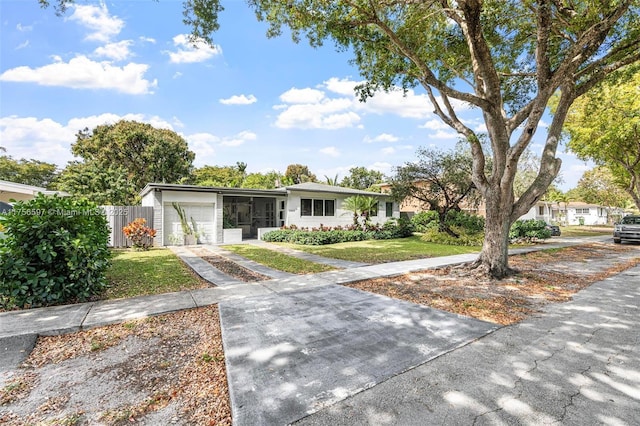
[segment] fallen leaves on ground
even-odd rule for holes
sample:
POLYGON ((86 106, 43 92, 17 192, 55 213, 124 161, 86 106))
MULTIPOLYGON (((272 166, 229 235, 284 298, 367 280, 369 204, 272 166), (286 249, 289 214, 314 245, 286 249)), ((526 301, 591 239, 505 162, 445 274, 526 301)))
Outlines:
POLYGON ((269 277, 252 271, 234 262, 227 259, 222 256, 216 255, 206 249, 200 248, 189 248, 192 252, 204 260, 223 273, 245 282, 255 282, 267 280, 269 277))
POLYGON ((358 289, 433 307, 439 309, 499 324, 506 325, 520 321, 530 314, 538 312, 548 303, 567 301, 578 291, 609 276, 640 264, 640 251, 638 246, 602 244, 585 245, 512 256, 509 265, 519 271, 516 275, 500 280, 491 279, 474 273, 467 265, 432 269, 391 277, 358 281, 347 285, 358 289))
POLYGON ((231 416, 223 348, 217 306, 201 308, 98 328, 61 336, 41 337, 23 366, 23 373, 7 384, 1 394, 0 423, 13 425, 48 424, 88 424, 97 423, 112 425, 135 423, 149 415, 156 415, 171 404, 175 413, 169 413, 169 419, 183 424, 204 425, 231 425, 231 416), (81 403, 70 401, 70 393, 77 392, 71 377, 68 385, 56 390, 56 394, 38 395, 38 383, 48 379, 40 376, 45 367, 53 365, 64 368, 65 363, 82 357, 93 380, 107 383, 113 394, 106 397, 112 402, 120 391, 132 392, 139 397, 132 400, 124 398, 124 403, 112 409, 106 409, 93 398, 84 398, 81 403), (37 410, 28 410, 34 403, 38 406, 37 410), (113 356, 114 362, 103 362, 113 356))

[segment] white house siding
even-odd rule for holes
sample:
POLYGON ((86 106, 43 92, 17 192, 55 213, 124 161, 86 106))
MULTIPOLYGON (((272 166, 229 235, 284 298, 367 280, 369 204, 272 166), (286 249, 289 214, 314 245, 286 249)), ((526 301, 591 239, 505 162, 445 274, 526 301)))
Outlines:
POLYGON ((156 236, 154 239, 154 246, 163 246, 163 220, 162 197, 162 191, 151 191, 142 198, 141 202, 142 206, 148 206, 154 208, 154 221, 151 227, 156 230, 156 236))
POLYGON ((163 191, 162 195, 163 227, 163 231, 162 240, 164 245, 179 245, 183 243, 183 236, 181 224, 178 214, 173 205, 174 202, 178 203, 184 210, 190 223, 192 217, 196 223, 200 242, 206 244, 212 244, 217 242, 216 215, 217 194, 201 192, 163 191))
MULTIPOLYGON (((320 225, 333 227, 338 226, 347 226, 353 224, 353 212, 344 209, 343 205, 344 201, 350 195, 315 192, 303 192, 295 191, 289 195, 286 205, 285 221, 287 226, 295 225, 299 227, 309 227, 307 228, 319 227, 320 225), (324 200, 334 200, 335 212, 333 216, 301 216, 301 199, 324 200)), ((386 216, 386 201, 392 202, 382 197, 378 204, 378 215, 370 217, 373 223, 383 224, 391 218, 386 216)), ((398 203, 393 203, 393 212, 392 217, 399 218, 400 215, 398 203)))
POLYGON ((597 206, 585 206, 577 207, 569 206, 567 210, 568 214, 568 221, 570 225, 580 225, 580 218, 583 218, 584 225, 603 225, 607 224, 607 213, 605 208, 597 206))

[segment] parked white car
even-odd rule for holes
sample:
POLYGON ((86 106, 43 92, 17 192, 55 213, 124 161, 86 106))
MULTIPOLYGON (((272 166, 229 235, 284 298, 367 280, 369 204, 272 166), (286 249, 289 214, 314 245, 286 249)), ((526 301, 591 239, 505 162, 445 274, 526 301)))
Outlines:
POLYGON ((614 228, 613 237, 614 243, 620 243, 624 240, 631 241, 640 241, 640 216, 634 215, 630 215, 622 218, 621 222, 617 223, 614 228))

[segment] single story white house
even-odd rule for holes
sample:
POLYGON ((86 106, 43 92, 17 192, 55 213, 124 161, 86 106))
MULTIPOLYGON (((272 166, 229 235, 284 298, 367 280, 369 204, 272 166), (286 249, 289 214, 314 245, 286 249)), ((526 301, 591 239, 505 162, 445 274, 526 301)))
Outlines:
POLYGON ((543 220, 549 223, 556 223, 564 225, 604 225, 612 223, 624 216, 624 210, 620 208, 608 208, 603 206, 581 202, 576 202, 560 203, 539 201, 529 212, 521 217, 522 220, 531 219, 543 220))
POLYGON ((155 246, 180 245, 185 241, 179 216, 174 203, 183 210, 188 221, 195 224, 199 242, 207 244, 237 243, 243 239, 258 238, 265 232, 285 226, 310 227, 348 225, 353 223, 353 213, 343 208, 344 199, 352 196, 363 195, 378 198, 377 210, 371 216, 372 222, 382 224, 391 218, 400 218, 399 204, 395 202, 388 195, 316 183, 305 183, 269 190, 236 188, 208 187, 190 185, 150 183, 141 190, 142 205, 154 208, 154 223, 150 224, 157 232, 154 242, 155 246), (224 229, 223 223, 231 224, 235 229, 224 229))
POLYGON ((69 194, 65 192, 48 190, 45 188, 23 184, 2 180, 0 180, 0 201, 7 202, 12 202, 12 200, 19 201, 27 201, 35 198, 37 194, 42 193, 46 195, 50 195, 57 194, 61 196, 68 196, 69 194))

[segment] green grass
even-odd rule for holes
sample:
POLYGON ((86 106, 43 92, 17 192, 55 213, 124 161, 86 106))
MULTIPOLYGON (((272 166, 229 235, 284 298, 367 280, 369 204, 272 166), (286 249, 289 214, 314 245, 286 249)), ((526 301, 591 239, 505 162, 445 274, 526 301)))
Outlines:
POLYGON ((271 250, 248 245, 231 245, 223 247, 226 249, 246 258, 274 269, 296 274, 303 274, 324 272, 335 269, 331 266, 308 261, 290 256, 271 250))
POLYGON ((368 263, 383 263, 416 259, 478 252, 481 248, 477 247, 442 245, 422 241, 418 235, 413 237, 387 240, 371 240, 356 242, 342 243, 320 246, 310 246, 279 243, 284 246, 303 251, 331 258, 368 263))
POLYGON ((560 228, 562 237, 584 237, 602 235, 612 235, 613 231, 613 227, 599 226, 601 227, 578 226, 565 226, 560 228))
POLYGON ((170 250, 162 248, 154 248, 148 251, 113 250, 112 264, 106 274, 110 286, 103 295, 106 299, 112 299, 164 293, 205 287, 206 283, 194 275, 189 268, 180 261, 170 250))

